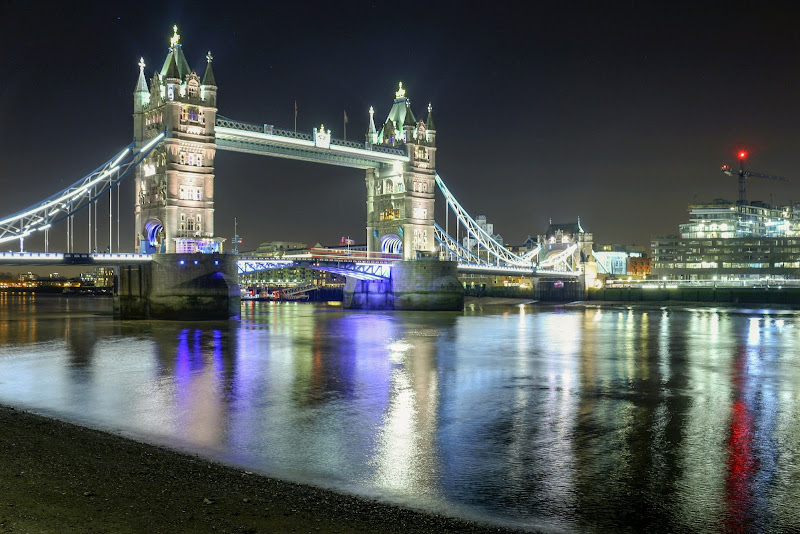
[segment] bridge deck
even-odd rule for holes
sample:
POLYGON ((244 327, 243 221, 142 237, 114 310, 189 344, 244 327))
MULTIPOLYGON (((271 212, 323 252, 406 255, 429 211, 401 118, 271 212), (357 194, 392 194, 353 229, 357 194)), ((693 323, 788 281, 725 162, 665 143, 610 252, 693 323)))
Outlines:
POLYGON ((405 149, 366 144, 335 138, 318 141, 309 134, 279 129, 269 125, 257 125, 230 120, 220 116, 215 123, 217 149, 265 155, 365 169, 370 168, 377 168, 382 165, 410 161, 405 149))

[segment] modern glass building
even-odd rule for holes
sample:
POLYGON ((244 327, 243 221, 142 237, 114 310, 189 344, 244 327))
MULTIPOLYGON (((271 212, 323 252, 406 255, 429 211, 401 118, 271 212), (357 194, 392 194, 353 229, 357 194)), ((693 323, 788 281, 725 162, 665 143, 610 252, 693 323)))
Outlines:
POLYGON ((651 242, 652 273, 662 279, 677 280, 718 280, 722 281, 771 279, 783 280, 800 278, 800 205, 776 207, 760 202, 738 203, 722 200, 716 200, 710 204, 690 205, 690 221, 679 225, 680 236, 655 237, 651 242))

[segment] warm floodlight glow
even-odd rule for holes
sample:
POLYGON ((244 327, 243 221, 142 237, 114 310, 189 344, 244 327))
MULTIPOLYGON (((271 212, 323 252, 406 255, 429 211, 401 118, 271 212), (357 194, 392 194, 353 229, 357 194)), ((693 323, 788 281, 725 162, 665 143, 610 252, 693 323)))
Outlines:
POLYGON ((396 93, 396 98, 400 98, 405 97, 406 92, 403 86, 402 82, 399 82, 399 87, 397 92, 396 93))
POLYGON ((178 33, 178 29, 177 24, 173 26, 174 33, 173 35, 170 39, 170 43, 171 47, 175 47, 179 42, 180 38, 180 36, 178 33))

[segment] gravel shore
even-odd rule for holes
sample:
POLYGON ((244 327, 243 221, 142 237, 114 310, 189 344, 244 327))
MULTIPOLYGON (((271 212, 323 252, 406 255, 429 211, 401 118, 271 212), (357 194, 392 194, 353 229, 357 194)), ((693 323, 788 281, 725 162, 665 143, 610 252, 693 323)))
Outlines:
POLYGON ((466 533, 507 532, 511 531, 419 512, 308 486, 267 478, 203 459, 7 407, 0 408, 0 533, 144 533, 213 532, 257 533, 300 532, 428 533, 439 532, 466 533))

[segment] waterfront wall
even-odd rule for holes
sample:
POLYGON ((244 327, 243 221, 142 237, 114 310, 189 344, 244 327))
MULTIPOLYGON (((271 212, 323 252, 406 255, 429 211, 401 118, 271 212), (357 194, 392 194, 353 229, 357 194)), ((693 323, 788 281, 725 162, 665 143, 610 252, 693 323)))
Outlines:
POLYGON ((589 288, 587 298, 591 301, 653 302, 671 301, 686 302, 696 302, 730 304, 772 304, 800 306, 800 288, 772 287, 767 288, 739 287, 701 287, 653 288, 628 287, 624 288, 589 288))
POLYGON ((420 310, 462 310, 464 302, 464 288, 457 276, 457 263, 434 260, 400 261, 392 265, 391 279, 382 281, 364 281, 348 277, 344 290, 344 307, 351 309, 420 310))
POLYGON ((240 297, 237 275, 236 255, 226 254, 155 254, 151 262, 139 265, 126 265, 120 267, 115 294, 114 310, 116 315, 123 319, 178 319, 185 320, 208 319, 224 319, 239 315, 240 297))

